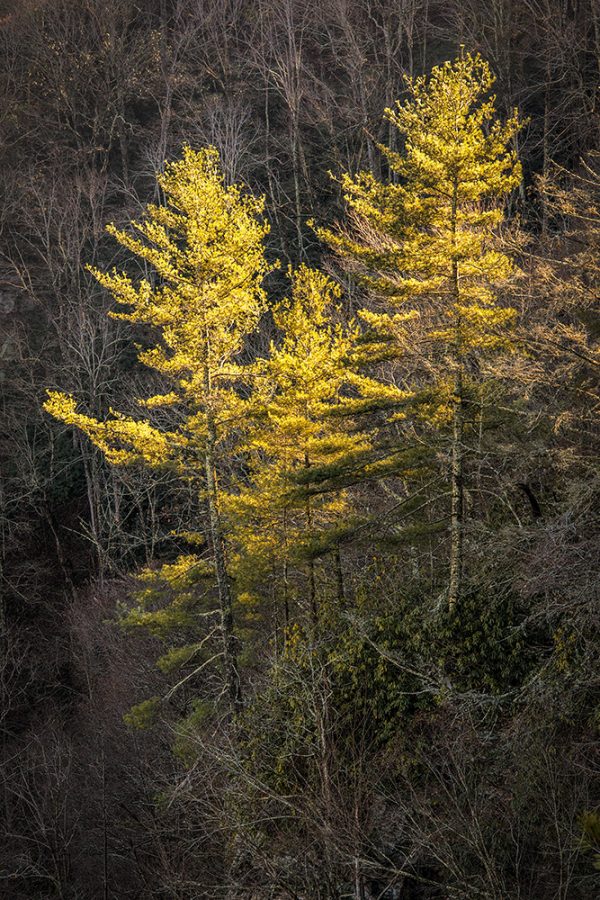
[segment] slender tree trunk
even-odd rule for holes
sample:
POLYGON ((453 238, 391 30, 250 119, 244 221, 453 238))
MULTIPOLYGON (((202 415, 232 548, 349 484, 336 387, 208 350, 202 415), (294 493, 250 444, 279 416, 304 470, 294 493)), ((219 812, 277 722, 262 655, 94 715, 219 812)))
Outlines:
POLYGON ((464 524, 464 493, 463 438, 464 426, 462 392, 462 373, 460 369, 456 376, 455 387, 455 394, 456 398, 453 425, 451 465, 451 536, 448 602, 449 611, 453 613, 459 600, 462 585, 464 524))
POLYGON ((295 222, 297 239, 298 259, 301 263, 304 256, 304 246, 302 220, 302 198, 300 178, 300 145, 299 126, 297 118, 297 111, 292 112, 292 132, 291 136, 292 154, 292 163, 294 187, 295 207, 295 222))
POLYGON ((219 510, 215 461, 216 431, 212 415, 208 414, 208 436, 205 463, 210 531, 215 563, 221 620, 224 671, 228 696, 234 713, 241 707, 242 696, 235 644, 232 596, 226 564, 225 545, 219 510))
POLYGON ((288 628, 289 630, 289 567, 287 559, 283 562, 283 592, 284 632, 284 645, 286 639, 288 628))
POLYGON ((337 590, 337 598, 341 608, 343 607, 345 600, 345 595, 344 576, 340 548, 337 547, 334 555, 337 590))
MULTIPOLYGON (((544 96, 543 131, 542 154, 542 175, 544 179, 548 176, 550 165, 550 85, 552 76, 550 59, 547 60, 544 96)), ((542 204, 542 235, 546 238, 548 230, 548 206, 546 197, 543 190, 540 195, 540 199, 542 204)))
POLYGON ((365 881, 361 867, 362 845, 363 838, 362 833, 360 809, 361 805, 361 792, 356 785, 354 792, 353 814, 355 831, 354 840, 355 847, 354 852, 353 866, 354 886, 354 900, 367 900, 365 888, 365 881))
POLYGON ((90 519, 90 529, 96 554, 96 562, 98 569, 98 580, 101 587, 104 583, 106 557, 99 512, 100 507, 98 493, 98 483, 99 475, 98 466, 94 457, 94 450, 86 447, 81 438, 77 435, 75 439, 78 442, 82 457, 90 519))
MULTIPOLYGON (((270 107, 269 103, 270 99, 270 84, 268 78, 265 81, 265 103, 264 107, 265 127, 264 153, 266 164, 266 170, 269 190, 267 195, 275 200, 279 195, 279 190, 275 183, 272 162, 273 154, 271 148, 271 128, 270 107)), ((284 233, 280 220, 279 203, 273 201, 271 211, 276 227, 275 231, 280 235, 284 233)))
POLYGON ((427 41, 429 33, 429 0, 425 0, 424 7, 421 12, 422 34, 421 40, 422 44, 422 62, 421 60, 422 71, 426 71, 427 67, 427 55, 428 45, 427 41))
MULTIPOLYGON (((316 583, 314 559, 309 559, 309 606, 312 624, 316 635, 318 625, 318 611, 316 595, 316 583)), ((307 529, 310 537, 312 535, 312 527, 313 523, 312 510, 310 496, 307 496, 306 503, 306 509, 307 529)), ((310 468, 310 460, 308 454, 305 452, 305 464, 306 468, 310 468)))
POLYGON ((309 567, 309 591, 311 614, 313 627, 317 630, 318 624, 318 611, 316 599, 316 585, 314 560, 310 560, 309 567))
POLYGON ((284 509, 283 514, 284 543, 285 553, 285 558, 283 564, 283 605, 284 619, 283 646, 284 650, 286 646, 290 622, 289 611, 289 577, 288 544, 287 519, 287 509, 284 509))
POLYGON ((450 563, 448 597, 448 607, 450 612, 454 612, 461 595, 463 566, 464 522, 464 472, 463 449, 464 423, 463 392, 463 358, 460 315, 457 308, 460 298, 459 268, 456 253, 458 190, 458 184, 455 178, 452 201, 451 222, 453 241, 452 282, 452 290, 456 316, 455 357, 456 372, 454 390, 455 398, 451 454, 451 514, 450 537, 450 563))
POLYGON ((354 896, 355 900, 365 900, 364 883, 360 867, 360 860, 356 857, 354 860, 354 896))
POLYGON ((333 845, 332 838, 333 830, 332 826, 335 807, 332 784, 332 776, 330 766, 330 702, 329 698, 330 687, 327 667, 325 663, 319 673, 319 689, 321 693, 321 702, 317 710, 317 721, 318 739, 320 755, 319 766, 321 781, 323 809, 323 833, 324 853, 327 870, 329 896, 334 896, 332 885, 334 881, 333 874, 333 845))

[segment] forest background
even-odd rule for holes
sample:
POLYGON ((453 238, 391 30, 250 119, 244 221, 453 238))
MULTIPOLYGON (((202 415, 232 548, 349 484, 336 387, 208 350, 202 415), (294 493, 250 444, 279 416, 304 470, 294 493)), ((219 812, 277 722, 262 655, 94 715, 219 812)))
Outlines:
MULTIPOLYGON (((27 0, 2 4, 0 340, 1 428, 0 732, 1 741, 0 893, 10 898, 506 898, 595 897, 600 857, 597 768, 598 716, 598 302, 600 8, 596 0, 334 0, 326 4, 285 0, 147 0, 27 0), (269 540, 234 559, 232 644, 244 700, 229 690, 211 624, 218 591, 203 548, 211 544, 209 496, 173 470, 111 465, 84 435, 45 413, 46 389, 72 392, 88 415, 104 419, 109 407, 135 414, 136 398, 154 393, 157 385, 136 358, 153 333, 107 316, 115 303, 86 266, 147 274, 104 228, 109 221, 124 229, 164 196, 155 176, 184 146, 218 148, 226 185, 243 184, 245 196, 266 197, 264 313, 240 361, 276 358, 282 333, 318 323, 341 361, 335 397, 370 396, 371 403, 327 419, 324 455, 340 464, 285 483, 275 428, 233 444, 219 479, 228 486, 226 540, 241 548, 257 533, 269 540), (524 174, 506 193, 498 245, 517 267, 496 292, 499 308, 515 310, 510 352, 483 363, 475 353, 468 372, 482 388, 464 399, 464 584, 448 612, 457 434, 441 410, 456 399, 417 328, 412 354, 401 356, 349 337, 361 307, 377 317, 376 291, 326 230, 339 222, 381 255, 376 233, 352 216, 344 174, 368 171, 377 185, 399 183, 389 154, 403 150, 398 130, 383 110, 407 99, 407 81, 460 54, 480 52, 495 73, 496 114, 504 122, 517 110, 523 126, 511 137, 524 174), (409 386, 424 411, 408 440, 402 418, 387 428, 390 407, 409 386), (296 270, 294 295, 307 322, 289 315, 289 265, 296 270), (261 483, 256 459, 276 460, 261 483), (348 368, 348 343, 363 348, 348 368), (360 363, 380 353, 377 372, 360 363), (375 374, 386 392, 366 383, 375 374)), ((269 378, 288 378, 283 352, 269 378)))

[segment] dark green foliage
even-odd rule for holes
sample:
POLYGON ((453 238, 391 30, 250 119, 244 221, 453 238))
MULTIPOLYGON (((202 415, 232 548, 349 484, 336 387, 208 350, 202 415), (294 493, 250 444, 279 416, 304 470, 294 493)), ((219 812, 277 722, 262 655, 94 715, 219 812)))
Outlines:
MULTIPOLYGON (((312 646, 308 637, 298 628, 290 633, 285 654, 272 671, 265 691, 258 694, 247 712, 247 731, 262 736, 268 734, 274 778, 291 774, 286 762, 307 758, 318 737, 310 706, 311 690, 326 690, 329 734, 343 756, 346 736, 359 730, 365 747, 372 753, 385 746, 421 711, 433 709, 450 696, 465 694, 504 695, 523 685, 535 658, 533 647, 528 646, 523 613, 515 599, 505 595, 497 597, 473 587, 465 596, 456 615, 432 611, 424 599, 402 601, 393 615, 334 617, 317 647, 312 646)), ((255 756, 261 765, 266 761, 262 751, 255 756)))
POLYGON ((519 687, 527 676, 535 659, 534 648, 528 644, 525 622, 525 611, 516 597, 507 592, 494 593, 493 589, 472 585, 467 588, 454 615, 437 615, 422 629, 415 629, 415 642, 432 664, 436 665, 456 690, 496 694, 502 694, 519 687))
POLYGON ((142 730, 150 728, 155 724, 158 715, 160 711, 161 701, 160 697, 154 696, 132 707, 123 717, 124 721, 129 727, 142 730))
POLYGON ((200 752, 197 736, 207 725, 215 711, 214 704, 209 701, 197 699, 192 702, 192 709, 175 727, 176 735, 173 744, 173 754, 186 766, 192 766, 196 761, 200 752))

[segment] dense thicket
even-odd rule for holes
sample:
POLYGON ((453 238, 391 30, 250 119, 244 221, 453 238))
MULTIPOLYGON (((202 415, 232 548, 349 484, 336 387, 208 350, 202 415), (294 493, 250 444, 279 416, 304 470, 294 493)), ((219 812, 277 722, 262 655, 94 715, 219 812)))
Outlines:
POLYGON ((600 838, 598 783, 598 330, 600 9, 596 0, 333 0, 326 5, 288 0, 24 0, 2 3, 0 341, 1 566, 0 571, 0 895, 12 898, 526 898, 591 898, 597 893, 600 838), (427 192, 454 171, 451 145, 430 143, 435 118, 410 109, 410 82, 461 51, 487 58, 495 75, 496 111, 482 123, 514 121, 502 135, 524 174, 479 192, 478 179, 497 177, 475 153, 465 193, 432 206, 427 192), (184 227, 164 210, 178 192, 163 161, 180 159, 184 142, 199 200, 211 213, 190 256, 181 245, 190 228, 151 252, 129 235, 149 203, 154 230, 184 227), (185 280, 203 265, 211 340, 203 345, 185 280), (144 277, 147 290, 133 314, 112 318, 113 300, 144 277), (42 410, 48 388, 77 397, 79 414, 54 395, 63 425, 42 410), (457 229, 464 228, 465 283, 454 269, 457 229), (141 457, 153 465, 108 465, 103 452, 141 457), (234 284, 253 252, 251 286, 234 284), (233 235, 235 202, 250 216, 233 235), (447 320, 438 298, 449 297, 456 318, 447 320))

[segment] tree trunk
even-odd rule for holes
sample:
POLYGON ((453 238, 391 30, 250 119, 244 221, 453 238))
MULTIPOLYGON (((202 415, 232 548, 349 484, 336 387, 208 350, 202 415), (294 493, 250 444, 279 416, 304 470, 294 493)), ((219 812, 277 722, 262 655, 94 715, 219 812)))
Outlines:
POLYGON ((233 610, 232 597, 226 563, 225 546, 218 504, 217 485, 215 463, 216 432, 214 422, 210 413, 208 417, 208 437, 205 461, 210 531, 215 563, 220 611, 223 646, 223 661, 227 692, 233 712, 239 711, 242 703, 242 697, 235 645, 233 610))
POLYGON ((283 538, 285 554, 285 558, 283 564, 283 606, 284 618, 283 647, 284 651, 287 644, 290 624, 289 599, 289 570, 288 547, 287 512, 287 508, 283 510, 283 538))
MULTIPOLYGON (((314 559, 310 558, 309 563, 309 605, 311 620, 315 635, 318 629, 318 610, 316 592, 316 583, 314 559)), ((308 535, 312 538, 312 532, 313 520, 310 496, 306 497, 306 515, 308 535)), ((305 452, 305 465, 307 469, 311 466, 309 456, 305 452)), ((307 483, 307 489, 310 487, 307 483)))
POLYGON ((455 349, 455 360, 456 370, 454 391, 455 392, 451 457, 451 514, 450 537, 450 565, 448 595, 448 604, 449 612, 454 612, 461 595, 463 566, 464 520, 464 478, 463 447, 464 421, 463 396, 463 357, 460 315, 457 308, 460 298, 460 286, 456 239, 457 227, 458 183, 455 178, 452 201, 451 222, 453 241, 452 279, 452 290, 456 316, 455 349))
POLYGON ((339 546, 335 550, 334 556, 337 591, 337 599, 341 609, 343 608, 345 601, 345 595, 344 576, 342 564, 341 553, 339 546))
MULTIPOLYGON (((542 176, 545 180, 549 175, 550 164, 550 88, 552 75, 550 59, 547 61, 544 94, 543 129, 542 150, 542 176)), ((542 190, 540 194, 540 199, 542 206, 542 235, 546 238, 548 231, 548 205, 547 198, 542 190)))
POLYGON ((302 218, 302 199, 300 179, 300 153, 299 144, 300 142, 299 127, 296 110, 292 113, 291 134, 292 164, 294 187, 295 209, 295 220, 297 243, 298 260, 302 263, 304 256, 304 248, 302 218))
POLYGON ((448 605, 450 613, 454 611, 460 597, 462 582, 463 558, 464 504, 463 451, 463 433, 464 429, 462 391, 462 373, 460 369, 456 376, 455 389, 455 408, 453 422, 452 451, 451 462, 451 531, 450 564, 448 599, 448 605))

